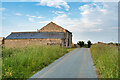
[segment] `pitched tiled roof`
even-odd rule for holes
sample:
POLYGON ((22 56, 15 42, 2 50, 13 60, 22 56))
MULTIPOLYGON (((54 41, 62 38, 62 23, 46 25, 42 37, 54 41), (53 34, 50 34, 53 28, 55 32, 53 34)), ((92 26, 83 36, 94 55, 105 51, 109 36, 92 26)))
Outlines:
POLYGON ((15 32, 17 33, 12 33, 4 39, 47 39, 45 38, 52 39, 60 39, 64 37, 64 33, 62 32, 32 32, 34 33, 30 32, 26 33, 28 32, 23 33, 25 32, 19 33, 15 32))

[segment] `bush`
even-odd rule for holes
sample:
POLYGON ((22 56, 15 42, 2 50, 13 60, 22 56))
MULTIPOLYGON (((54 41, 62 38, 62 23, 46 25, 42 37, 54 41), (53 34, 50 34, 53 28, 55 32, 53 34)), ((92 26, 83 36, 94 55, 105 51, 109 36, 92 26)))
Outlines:
MULTIPOLYGON (((39 71, 43 68, 47 66, 55 60, 62 56, 68 52, 68 49, 58 46, 28 46, 30 47, 21 48, 9 49, 3 48, 2 56, 3 58, 2 73, 2 77, 5 78, 28 78, 32 76, 34 74, 39 71)), ((70 49, 69 50, 70 52, 70 49)))
POLYGON ((91 46, 90 50, 92 55, 93 61, 95 65, 97 73, 98 73, 98 77, 101 78, 118 78, 118 74, 119 70, 118 65, 118 47, 114 45, 100 44, 95 44, 91 46))
POLYGON ((84 45, 84 41, 79 41, 77 44, 81 47, 85 46, 84 45))
POLYGON ((88 43, 88 48, 90 48, 92 44, 90 40, 86 43, 88 43))

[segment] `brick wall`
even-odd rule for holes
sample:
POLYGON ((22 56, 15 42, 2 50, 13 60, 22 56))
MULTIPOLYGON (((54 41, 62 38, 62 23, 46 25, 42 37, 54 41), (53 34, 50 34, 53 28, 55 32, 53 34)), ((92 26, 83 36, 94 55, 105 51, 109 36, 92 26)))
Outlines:
POLYGON ((10 39, 6 39, 5 41, 4 39, 4 44, 5 42, 4 46, 9 48, 22 47, 30 45, 62 45, 62 40, 60 39, 12 39, 14 40, 10 39))

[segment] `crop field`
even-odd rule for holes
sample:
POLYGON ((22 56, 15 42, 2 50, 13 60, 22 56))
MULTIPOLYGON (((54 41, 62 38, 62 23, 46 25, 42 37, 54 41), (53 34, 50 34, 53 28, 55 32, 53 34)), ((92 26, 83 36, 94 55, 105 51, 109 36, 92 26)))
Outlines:
POLYGON ((93 45, 92 45, 90 49, 93 60, 93 62, 96 68, 96 72, 97 72, 99 78, 118 78, 119 77, 118 72, 119 74, 118 59, 118 46, 114 45, 100 44, 95 44, 93 45))
POLYGON ((17 48, 11 49, 3 48, 2 53, 2 78, 22 78, 24 79, 29 78, 34 74, 50 64, 55 60, 64 55, 70 51, 74 49, 73 48, 71 49, 65 48, 58 46, 28 46, 30 47, 21 48, 17 48))

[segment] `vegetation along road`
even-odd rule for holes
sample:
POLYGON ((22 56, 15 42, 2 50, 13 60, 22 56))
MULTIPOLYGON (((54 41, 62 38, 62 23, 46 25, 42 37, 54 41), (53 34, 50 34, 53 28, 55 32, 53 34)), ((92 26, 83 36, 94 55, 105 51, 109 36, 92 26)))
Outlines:
POLYGON ((70 52, 61 58, 57 60, 53 63, 47 67, 43 69, 39 72, 32 76, 31 78, 97 78, 97 76, 95 71, 95 67, 93 65, 92 59, 88 48, 78 48, 70 52))

